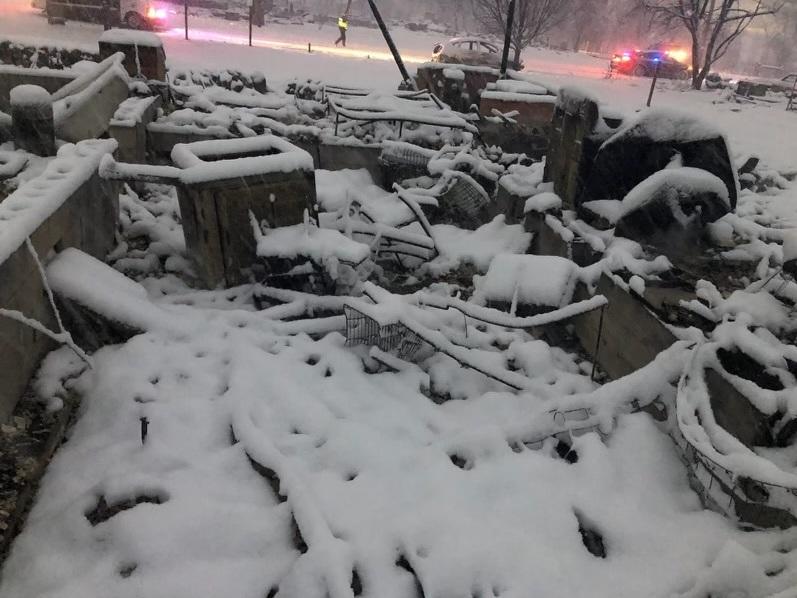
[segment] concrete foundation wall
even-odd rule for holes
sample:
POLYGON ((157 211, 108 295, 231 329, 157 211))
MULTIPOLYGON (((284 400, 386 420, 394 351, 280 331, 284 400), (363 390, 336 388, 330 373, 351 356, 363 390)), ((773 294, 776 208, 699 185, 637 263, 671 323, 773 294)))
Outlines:
POLYGON ((248 282, 248 273, 256 263, 256 243, 250 220, 250 211, 259 222, 267 221, 271 228, 301 224, 306 209, 313 215, 316 198, 314 172, 296 171, 288 173, 270 173, 238 179, 216 181, 194 185, 178 185, 178 196, 187 246, 203 283, 210 289, 220 285, 229 287, 248 282))
MULTIPOLYGON (((42 262, 55 252, 68 247, 76 247, 100 259, 104 258, 113 245, 118 216, 118 184, 106 181, 94 173, 32 234, 31 240, 42 262)), ((0 421, 6 420, 24 391, 44 355, 56 346, 54 342, 27 326, 0 316, 0 421)), ((53 331, 57 331, 57 325, 35 262, 25 244, 0 265, 0 306, 20 312, 39 321, 53 331)))
MULTIPOLYGON (((602 275, 596 293, 605 296, 608 300, 608 305, 601 310, 590 312, 573 319, 576 334, 584 348, 598 364, 612 379, 618 379, 639 369, 653 361, 659 353, 670 347, 677 339, 667 327, 645 305, 641 300, 617 285, 608 276, 602 275)), ((582 286, 576 293, 574 301, 587 299, 589 295, 582 286)))

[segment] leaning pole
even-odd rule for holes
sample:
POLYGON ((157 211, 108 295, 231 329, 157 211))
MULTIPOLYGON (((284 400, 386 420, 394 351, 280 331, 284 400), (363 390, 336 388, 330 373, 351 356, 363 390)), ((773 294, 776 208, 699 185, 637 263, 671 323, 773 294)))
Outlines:
POLYGON ((500 76, 501 79, 505 79, 507 74, 509 53, 511 44, 512 28, 513 30, 514 19, 516 0, 510 0, 508 8, 507 22, 505 34, 505 38, 502 57, 500 76))
POLYGON ((402 76, 404 83, 414 90, 418 89, 416 84, 407 71, 399 52, 395 45, 391 36, 374 1, 375 0, 368 0, 370 7, 380 29, 382 33, 402 76))

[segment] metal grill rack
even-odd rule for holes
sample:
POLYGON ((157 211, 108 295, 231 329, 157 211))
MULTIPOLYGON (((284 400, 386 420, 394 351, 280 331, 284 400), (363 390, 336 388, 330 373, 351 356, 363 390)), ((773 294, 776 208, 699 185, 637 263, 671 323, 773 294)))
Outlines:
POLYGON ((346 322, 346 346, 364 345, 375 346, 384 352, 393 354, 402 359, 407 361, 411 360, 424 343, 423 339, 401 323, 396 323, 381 325, 373 318, 349 305, 344 305, 344 311, 346 322))

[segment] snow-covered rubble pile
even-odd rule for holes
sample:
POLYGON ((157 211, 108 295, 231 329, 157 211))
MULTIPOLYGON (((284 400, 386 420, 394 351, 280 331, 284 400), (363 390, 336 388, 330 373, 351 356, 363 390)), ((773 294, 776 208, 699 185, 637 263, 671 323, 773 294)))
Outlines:
POLYGON ((207 80, 208 85, 185 82, 174 87, 181 109, 160 117, 153 130, 205 132, 224 135, 244 136, 269 130, 287 136, 303 136, 335 143, 341 138, 363 143, 377 143, 388 140, 403 140, 431 147, 439 147, 450 142, 461 144, 470 140, 472 127, 463 116, 429 99, 409 99, 392 94, 378 93, 349 96, 343 95, 329 96, 324 102, 300 97, 295 88, 288 87, 288 91, 271 90, 267 92, 248 88, 241 84, 234 89, 223 88, 218 82, 207 80))
MULTIPOLYGON (((621 415, 608 441, 595 432, 569 439, 578 462, 559 458, 553 439, 538 444, 539 432, 556 426, 557 414, 595 406, 608 433, 618 406, 672 392, 666 383, 683 365, 682 348, 657 362, 633 379, 597 390, 585 374, 588 365, 521 332, 470 329, 469 339, 484 351, 494 343, 509 343, 518 366, 530 380, 553 389, 550 398, 510 393, 464 372, 454 360, 438 358, 432 366, 432 385, 471 383, 466 400, 436 405, 420 392, 429 379, 414 367, 399 373, 365 374, 361 356, 343 347, 344 338, 335 333, 316 341, 303 334, 287 335, 281 324, 253 313, 154 303, 133 283, 121 283, 99 264, 89 268, 78 252, 65 252, 49 270, 58 289, 71 281, 71 295, 137 316, 146 333, 96 353, 93 366, 70 385, 85 396, 82 417, 47 472, 37 504, 6 565, 0 593, 22 598, 67 595, 96 596, 211 597, 222 591, 244 598, 259 598, 274 588, 280 597, 352 596, 353 571, 364 593, 414 597, 418 582, 426 595, 460 595, 472 592, 494 596, 628 595, 667 596, 688 590, 720 550, 748 540, 720 518, 699 509, 671 444, 645 415, 621 415), (607 559, 592 556, 581 538, 585 527, 602 538, 607 559), (280 478, 273 490, 252 465, 250 458, 280 478), (100 496, 111 510, 96 512, 100 496), (142 417, 149 422, 144 442, 141 436, 142 417), (307 551, 294 540, 298 528, 307 551)), ((786 579, 773 578, 770 587, 783 589, 786 579)))

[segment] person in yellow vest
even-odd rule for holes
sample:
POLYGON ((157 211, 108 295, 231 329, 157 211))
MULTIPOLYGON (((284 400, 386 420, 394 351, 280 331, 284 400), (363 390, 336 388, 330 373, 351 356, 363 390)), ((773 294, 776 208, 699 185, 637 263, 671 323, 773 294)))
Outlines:
POLYGON ((346 38, 348 27, 348 20, 346 15, 338 17, 338 27, 340 32, 340 36, 335 42, 336 47, 342 42, 343 47, 346 47, 346 38))

